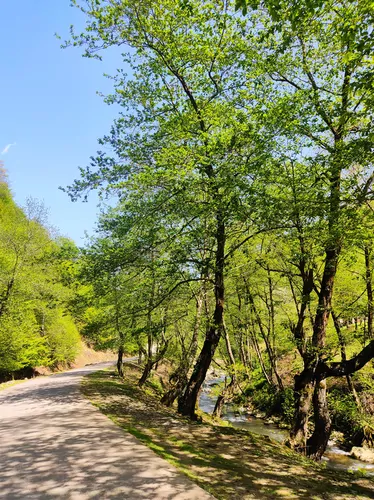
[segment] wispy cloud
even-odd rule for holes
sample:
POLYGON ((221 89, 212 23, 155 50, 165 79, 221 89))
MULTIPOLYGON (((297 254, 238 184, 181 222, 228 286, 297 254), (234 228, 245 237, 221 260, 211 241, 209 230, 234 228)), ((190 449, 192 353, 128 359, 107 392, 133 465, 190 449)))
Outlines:
POLYGON ((11 147, 16 145, 15 141, 14 143, 11 143, 5 146, 3 150, 1 152, 2 155, 7 154, 5 153, 9 153, 8 152, 11 147))

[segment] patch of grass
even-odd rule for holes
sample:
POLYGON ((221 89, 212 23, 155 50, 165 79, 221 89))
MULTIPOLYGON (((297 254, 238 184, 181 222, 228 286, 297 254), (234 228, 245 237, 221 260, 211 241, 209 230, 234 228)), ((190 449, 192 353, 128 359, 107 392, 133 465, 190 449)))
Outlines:
POLYGON ((231 422, 227 420, 224 420, 220 418, 214 417, 210 414, 208 414, 203 411, 197 408, 196 412, 198 419, 198 421, 203 422, 209 424, 213 426, 218 425, 221 427, 233 427, 231 422))
POLYGON ((25 382, 29 379, 25 380, 21 379, 23 380, 14 380, 6 382, 0 384, 0 391, 4 390, 15 385, 17 385, 21 383, 25 382))
POLYGON ((290 499, 341 500, 357 499, 362 500, 374 497, 374 485, 373 481, 360 475, 326 470, 321 466, 296 454, 288 448, 265 437, 252 434, 246 430, 233 428, 200 413, 201 421, 191 422, 177 414, 173 409, 167 408, 159 403, 159 384, 153 379, 141 389, 136 385, 140 374, 137 365, 125 366, 125 376, 123 380, 116 377, 115 373, 107 371, 96 372, 87 376, 82 383, 82 391, 100 410, 112 420, 213 495, 218 499, 275 499, 280 497, 290 499))
POLYGON ((163 388, 161 383, 158 377, 157 377, 153 374, 152 373, 145 387, 145 390, 151 395, 158 395, 161 397, 163 393, 163 388))

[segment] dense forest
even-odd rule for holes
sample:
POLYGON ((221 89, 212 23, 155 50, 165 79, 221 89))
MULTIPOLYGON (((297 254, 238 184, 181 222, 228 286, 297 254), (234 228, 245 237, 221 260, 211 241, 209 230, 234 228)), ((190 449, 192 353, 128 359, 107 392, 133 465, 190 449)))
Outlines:
POLYGON ((71 265, 78 251, 72 241, 62 238, 54 237, 46 224, 47 216, 45 208, 37 201, 29 199, 24 210, 17 206, 8 187, 5 171, 0 169, 0 381, 16 377, 31 376, 35 367, 44 366, 53 368, 68 364, 74 360, 78 353, 80 338, 78 330, 68 310, 68 306, 72 293, 68 286, 71 265))
POLYGON ((79 253, 70 241, 52 238, 42 221, 39 206, 31 203, 26 212, 15 206, 4 180, 1 185, 0 282, 0 371, 11 372, 23 367, 67 361, 73 356, 79 331, 97 349, 116 349, 118 374, 123 377, 123 355, 137 353, 143 372, 138 383, 142 387, 161 362, 170 371, 161 401, 191 419, 195 419, 199 395, 210 368, 226 373, 213 414, 219 418, 226 402, 249 405, 271 415, 279 415, 290 427, 288 446, 319 461, 333 430, 341 431, 351 444, 372 446, 374 433, 374 322, 373 274, 374 258, 373 151, 374 71, 373 6, 371 0, 311 0, 303 3, 290 0, 237 1, 223 0, 72 1, 85 15, 86 26, 82 34, 73 30, 63 47, 78 47, 86 57, 101 58, 114 47, 121 49, 123 65, 112 74, 113 92, 104 101, 121 109, 118 118, 99 142, 101 148, 66 191, 72 201, 87 200, 92 190, 117 202, 100 215, 95 235, 79 253))

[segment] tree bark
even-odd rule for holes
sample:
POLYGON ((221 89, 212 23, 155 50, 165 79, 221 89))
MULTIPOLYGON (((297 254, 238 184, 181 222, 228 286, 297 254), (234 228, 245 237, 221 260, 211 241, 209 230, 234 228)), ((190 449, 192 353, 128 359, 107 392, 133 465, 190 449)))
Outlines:
POLYGON ((178 399, 178 412, 192 419, 196 419, 195 408, 201 388, 221 337, 223 328, 224 296, 224 271, 225 249, 225 226, 223 214, 219 209, 217 216, 217 224, 216 237, 217 247, 216 251, 215 274, 214 284, 215 298, 215 307, 211 326, 208 331, 202 348, 189 381, 183 395, 178 399))
POLYGON ((354 373, 362 368, 370 361, 374 358, 374 339, 369 344, 362 349, 360 353, 348 360, 339 362, 334 362, 328 364, 322 361, 319 365, 317 374, 320 378, 335 377, 339 377, 354 373))
POLYGON ((259 347, 254 326, 252 322, 252 327, 253 329, 251 337, 252 343, 253 346, 263 374, 269 386, 273 386, 272 380, 267 372, 263 358, 259 347))
POLYGON ((324 453, 331 429, 327 419, 328 409, 323 400, 326 396, 319 383, 323 379, 316 377, 325 345, 327 324, 330 314, 334 282, 336 274, 341 247, 341 239, 339 233, 340 200, 341 178, 341 166, 338 152, 341 146, 341 138, 336 133, 335 138, 336 155, 331 158, 330 177, 330 190, 328 224, 328 239, 325 249, 325 260, 321 286, 318 295, 318 303, 313 325, 313 332, 311 349, 306 349, 303 356, 304 362, 304 369, 298 380, 300 387, 296 387, 295 379, 296 407, 296 416, 295 423, 291 432, 289 443, 293 446, 305 443, 307 436, 307 426, 311 405, 311 395, 316 390, 316 396, 318 403, 314 404, 314 417, 321 436, 312 436, 306 451, 310 456, 321 457, 324 453), (322 422, 327 423, 324 429, 322 422))
POLYGON ((156 357, 153 357, 153 355, 149 356, 148 357, 141 377, 138 382, 138 387, 142 387, 147 380, 150 375, 151 372, 155 365, 156 365, 162 360, 165 355, 168 348, 169 340, 165 340, 162 349, 157 353, 156 357))
MULTIPOLYGON (((154 304, 155 288, 156 284, 155 283, 154 269, 152 267, 152 279, 150 293, 147 316, 147 350, 143 349, 142 350, 146 360, 143 372, 141 377, 138 382, 139 387, 142 387, 148 378, 153 368, 157 361, 153 359, 154 338, 153 337, 153 326, 152 313, 154 304)), ((151 253, 151 262, 154 263, 154 251, 152 248, 151 253)))
POLYGON ((146 363, 141 377, 138 382, 139 387, 142 387, 147 380, 155 363, 149 358, 146 363))
POLYGON ((187 375, 183 372, 179 374, 177 380, 173 384, 171 388, 165 393, 161 399, 161 403, 169 407, 171 407, 176 399, 181 395, 188 382, 187 375))
POLYGON ((318 461, 322 458, 327 446, 331 430, 331 419, 329 413, 326 394, 327 390, 326 385, 326 380, 316 381, 313 397, 314 419, 314 423, 315 425, 313 435, 307 440, 307 455, 312 458, 318 461))
POLYGON ((318 366, 320 362, 320 354, 325 345, 326 329, 331 307, 331 303, 334 280, 336 273, 340 247, 326 249, 325 265, 314 324, 312 343, 312 349, 304 354, 304 368, 300 375, 295 378, 296 409, 295 422, 290 434, 289 444, 294 448, 299 449, 304 448, 307 454, 314 457, 322 457, 325 450, 331 429, 327 424, 324 430, 322 424, 318 427, 318 431, 321 435, 310 440, 307 449, 305 444, 307 437, 309 415, 311 410, 312 396, 316 388, 317 392, 318 402, 314 406, 314 415, 318 422, 328 422, 326 415, 328 411, 327 405, 323 404, 322 398, 325 397, 325 392, 321 390, 319 385, 316 387, 317 380, 316 375, 318 366), (319 410, 323 413, 318 417, 319 410))
POLYGON ((118 353, 117 362, 117 369, 119 377, 123 378, 124 375, 123 366, 124 342, 125 338, 121 328, 120 321, 119 296, 118 298, 118 284, 115 276, 114 285, 114 291, 115 313, 115 323, 119 341, 118 353))
POLYGON ((371 339, 373 338, 373 321, 374 305, 373 300, 372 277, 372 269, 371 254, 371 250, 368 245, 365 245, 364 251, 365 253, 365 261, 366 281, 367 299, 368 303, 367 307, 368 315, 368 321, 367 326, 368 338, 371 339))
POLYGON ((224 405, 231 397, 234 391, 236 382, 236 378, 235 374, 232 374, 230 382, 222 391, 220 395, 218 396, 212 415, 216 418, 220 418, 221 416, 224 405))
MULTIPOLYGON (((319 299, 314 324, 312 343, 313 349, 313 366, 319 365, 321 357, 321 352, 325 346, 327 324, 331 309, 331 304, 333 292, 333 287, 337 269, 338 259, 340 252, 340 245, 335 240, 335 244, 326 250, 326 255, 325 264, 321 287, 319 294, 319 299)), ((325 451, 331 430, 331 423, 329 417, 329 412, 326 400, 326 386, 319 381, 315 384, 314 411, 315 429, 313 434, 309 441, 307 452, 309 456, 320 459, 325 451)))
POLYGON ((123 353, 124 355, 122 344, 118 349, 117 365, 117 369, 119 377, 123 378, 124 374, 123 367, 123 353))
POLYGON ((304 369, 300 374, 295 376, 294 393, 296 398, 294 424, 291 430, 290 435, 286 443, 290 447, 295 450, 304 454, 307 454, 307 439, 309 416, 314 388, 313 371, 304 369))

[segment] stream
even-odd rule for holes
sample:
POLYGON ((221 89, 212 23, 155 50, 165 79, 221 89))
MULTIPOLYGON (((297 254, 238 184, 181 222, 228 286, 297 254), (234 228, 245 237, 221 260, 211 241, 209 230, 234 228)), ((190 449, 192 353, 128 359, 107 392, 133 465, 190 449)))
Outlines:
MULTIPOLYGON (((280 428, 275 424, 266 424, 264 419, 254 417, 234 410, 232 405, 228 404, 224 408, 222 419, 229 421, 234 427, 246 429, 255 434, 265 435, 278 442, 283 442, 288 435, 288 431, 280 428)), ((341 470, 365 470, 368 475, 374 476, 374 464, 367 463, 350 457, 349 454, 334 443, 330 441, 325 454, 322 460, 326 462, 326 467, 330 469, 341 470)), ((222 378, 206 380, 199 401, 199 406, 201 410, 207 413, 212 413, 215 405, 216 397, 211 395, 211 390, 213 386, 222 381, 222 378)))

